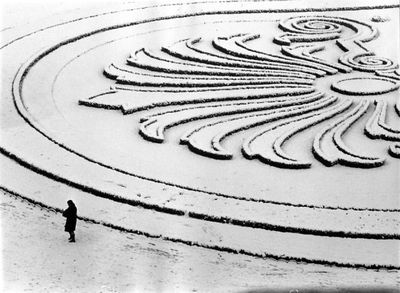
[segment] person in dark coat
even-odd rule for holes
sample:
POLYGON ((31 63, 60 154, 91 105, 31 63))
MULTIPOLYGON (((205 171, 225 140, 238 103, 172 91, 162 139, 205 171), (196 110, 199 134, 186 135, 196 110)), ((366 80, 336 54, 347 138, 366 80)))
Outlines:
POLYGON ((77 217, 77 209, 75 205, 72 200, 67 200, 68 208, 63 212, 63 216, 66 217, 65 231, 69 233, 70 235, 69 242, 75 242, 75 234, 74 232, 76 227, 77 217))

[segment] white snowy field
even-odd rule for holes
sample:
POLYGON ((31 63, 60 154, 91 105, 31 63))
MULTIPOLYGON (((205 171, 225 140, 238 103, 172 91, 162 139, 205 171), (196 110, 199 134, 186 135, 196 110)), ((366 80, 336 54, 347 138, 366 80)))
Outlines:
POLYGON ((328 266, 257 258, 179 244, 118 231, 101 225, 78 221, 76 234, 77 243, 67 243, 68 234, 63 231, 64 219, 61 214, 38 207, 2 191, 1 195, 2 243, 2 292, 195 292, 271 292, 278 290, 285 292, 297 289, 315 289, 330 292, 343 292, 347 289, 371 290, 375 287, 392 293, 400 287, 400 276, 398 270, 375 270, 340 268, 328 266))
POLYGON ((398 291, 400 287, 400 200, 399 196, 400 140, 399 2, 394 0, 376 1, 248 1, 244 0, 202 1, 44 1, 2 1, 1 51, 0 166, 2 249, 2 285, 5 292, 255 292, 280 289, 284 291, 312 288, 341 291, 351 288, 398 291), (68 244, 61 213, 68 199, 73 199, 78 207, 77 243, 68 244))

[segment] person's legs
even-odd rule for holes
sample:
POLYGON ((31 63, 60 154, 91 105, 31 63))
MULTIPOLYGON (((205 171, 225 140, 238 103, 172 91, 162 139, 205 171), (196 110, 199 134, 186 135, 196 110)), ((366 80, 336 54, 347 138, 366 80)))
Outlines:
POLYGON ((74 231, 70 231, 72 232, 69 232, 70 236, 68 240, 70 241, 68 242, 75 242, 75 235, 74 231))
POLYGON ((75 242, 75 233, 74 232, 70 232, 71 237, 70 237, 69 241, 71 242, 75 242))

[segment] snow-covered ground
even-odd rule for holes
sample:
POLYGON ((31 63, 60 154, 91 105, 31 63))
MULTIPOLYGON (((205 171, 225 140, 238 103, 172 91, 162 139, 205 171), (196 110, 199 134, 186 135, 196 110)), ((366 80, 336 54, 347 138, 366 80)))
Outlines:
POLYGON ((2 235, 2 284, 5 291, 62 292, 228 292, 282 288, 287 291, 300 288, 379 288, 400 289, 400 205, 398 177, 400 167, 399 26, 398 1, 252 1, 89 1, 37 1, 2 2, 1 50, 2 56, 0 120, 0 172, 2 235), (76 244, 67 243, 61 213, 70 198, 77 204, 79 218, 76 244))
POLYGON ((67 242, 68 234, 63 231, 64 219, 61 214, 38 207, 2 191, 1 195, 2 243, 2 262, 3 266, 2 291, 7 292, 251 292, 282 289, 283 293, 296 289, 340 290, 349 289, 370 289, 375 288, 391 290, 400 289, 400 275, 398 270, 373 270, 342 268, 320 265, 257 258, 179 244, 118 231, 101 225, 78 221, 76 234, 78 242, 72 243, 67 242))

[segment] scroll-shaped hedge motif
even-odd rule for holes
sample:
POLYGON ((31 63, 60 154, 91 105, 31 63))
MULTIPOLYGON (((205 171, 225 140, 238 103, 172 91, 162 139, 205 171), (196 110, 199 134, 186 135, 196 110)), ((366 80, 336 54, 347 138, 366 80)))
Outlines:
POLYGON ((251 42, 263 36, 249 33, 205 39, 200 37, 188 38, 160 48, 142 48, 133 53, 127 60, 126 64, 110 64, 105 67, 104 75, 116 82, 110 91, 79 101, 83 105, 108 109, 119 109, 125 114, 143 111, 138 132, 145 140, 163 144, 168 138, 166 133, 169 129, 194 121, 198 121, 181 136, 180 143, 187 145, 190 150, 201 155, 216 159, 232 159, 235 154, 224 145, 225 139, 240 132, 250 131, 242 146, 242 155, 248 159, 257 159, 267 164, 285 168, 310 168, 313 162, 286 153, 284 146, 293 137, 312 127, 320 127, 310 149, 317 160, 328 166, 339 164, 354 167, 368 168, 382 166, 386 159, 349 147, 342 139, 355 122, 365 115, 370 116, 365 126, 365 133, 369 138, 394 141, 388 148, 388 154, 395 158, 400 158, 400 131, 398 125, 400 113, 400 97, 397 102, 386 101, 383 95, 399 89, 400 73, 396 61, 376 55, 365 44, 379 37, 378 30, 371 25, 357 20, 338 17, 318 16, 298 16, 282 20, 278 26, 284 33, 274 38, 274 42, 282 47, 280 54, 271 54, 252 47, 251 42), (343 75, 342 79, 336 80, 330 87, 339 94, 335 96, 328 95, 315 87, 316 79, 331 75, 343 75), (365 79, 381 83, 383 89, 347 88, 348 84, 365 79), (337 55, 335 59, 326 60, 316 55, 323 50, 333 50, 331 55, 337 55), (394 108, 396 126, 388 124, 386 116, 389 108, 394 108), (345 76, 354 71, 365 72, 362 76, 345 76), (343 52, 338 55, 334 47, 339 47, 343 52), (157 109, 146 115, 147 109, 157 109), (250 130, 257 127, 257 133, 250 130), (373 96, 372 100, 364 97, 373 96))

